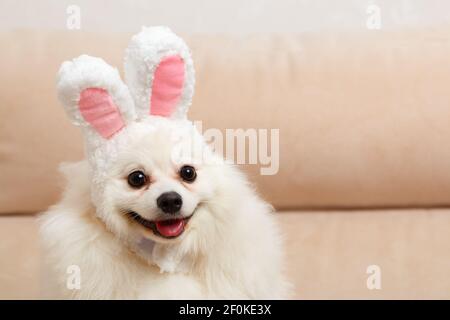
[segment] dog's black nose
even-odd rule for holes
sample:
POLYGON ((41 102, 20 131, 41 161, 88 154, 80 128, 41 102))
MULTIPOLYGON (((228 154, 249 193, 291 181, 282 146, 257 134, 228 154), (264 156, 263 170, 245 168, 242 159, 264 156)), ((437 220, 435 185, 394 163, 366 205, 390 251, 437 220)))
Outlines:
POLYGON ((181 210, 182 204, 182 198, 177 192, 171 191, 173 192, 166 192, 160 195, 157 199, 157 205, 163 212, 172 214, 177 212, 181 210))

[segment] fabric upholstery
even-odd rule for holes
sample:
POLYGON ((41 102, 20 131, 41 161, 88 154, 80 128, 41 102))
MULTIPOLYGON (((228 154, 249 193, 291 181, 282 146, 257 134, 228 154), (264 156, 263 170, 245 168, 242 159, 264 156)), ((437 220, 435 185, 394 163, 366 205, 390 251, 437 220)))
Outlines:
MULTIPOLYGON (((294 284, 292 298, 311 299, 421 299, 450 299, 450 283, 448 279, 450 243, 450 209, 432 210, 413 210, 326 211, 284 212, 277 214, 284 235, 287 259, 287 269, 290 281, 294 284), (381 271, 381 290, 369 290, 365 284, 369 275, 365 272, 370 265, 378 265, 381 271)), ((41 253, 39 249, 36 218, 28 216, 5 216, 0 218, 0 299, 25 298, 38 298, 40 288, 44 285, 40 279, 41 253)))
MULTIPOLYGON (((244 167, 265 197, 278 208, 341 207, 437 206, 450 204, 450 149, 446 147, 450 142, 450 97, 448 85, 450 78, 450 31, 423 30, 329 34, 312 32, 299 35, 227 37, 217 36, 183 36, 192 50, 197 79, 196 92, 190 114, 192 120, 203 120, 203 128, 245 128, 280 129, 280 163, 278 175, 260 176, 258 164, 244 167)), ((60 194, 60 177, 56 169, 60 162, 82 159, 82 147, 80 131, 70 125, 55 97, 55 76, 61 62, 84 53, 105 58, 107 62, 120 68, 130 34, 98 34, 73 31, 57 32, 12 31, 0 33, 0 41, 7 44, 0 52, 0 176, 0 213, 36 212, 55 202, 60 194)))

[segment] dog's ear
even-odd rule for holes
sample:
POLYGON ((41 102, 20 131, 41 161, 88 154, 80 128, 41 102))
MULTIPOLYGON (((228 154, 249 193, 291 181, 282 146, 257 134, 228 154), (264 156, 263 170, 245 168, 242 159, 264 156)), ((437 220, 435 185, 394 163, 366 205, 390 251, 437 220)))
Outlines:
POLYGON ((189 49, 183 40, 177 36, 166 27, 153 27, 149 28, 143 28, 141 32, 132 38, 126 51, 125 64, 125 80, 134 99, 138 118, 142 118, 148 115, 155 115, 178 119, 186 118, 187 111, 192 99, 194 87, 194 69, 189 49))
POLYGON ((58 74, 57 87, 58 97, 64 106, 67 113, 73 122, 77 125, 82 125, 89 131, 93 130, 97 134, 105 139, 109 139, 122 129, 131 121, 135 118, 134 104, 128 89, 121 79, 118 71, 99 58, 83 55, 71 61, 67 61, 62 64, 58 74))

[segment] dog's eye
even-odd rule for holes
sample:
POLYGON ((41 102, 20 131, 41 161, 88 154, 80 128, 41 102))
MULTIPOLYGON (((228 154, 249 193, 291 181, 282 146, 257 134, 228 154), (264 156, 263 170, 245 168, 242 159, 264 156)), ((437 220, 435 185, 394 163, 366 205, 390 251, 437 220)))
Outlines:
POLYGON ((182 179, 187 182, 193 182, 196 178, 196 172, 194 167, 188 165, 184 165, 180 170, 179 174, 182 179))
POLYGON ((129 185, 134 188, 139 188, 145 185, 147 181, 147 176, 141 171, 134 171, 128 175, 128 179, 127 180, 129 185))

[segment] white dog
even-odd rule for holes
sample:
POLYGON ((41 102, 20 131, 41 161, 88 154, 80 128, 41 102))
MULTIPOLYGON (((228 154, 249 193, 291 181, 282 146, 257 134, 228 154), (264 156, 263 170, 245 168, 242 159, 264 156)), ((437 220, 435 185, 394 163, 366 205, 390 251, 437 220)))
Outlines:
POLYGON ((43 244, 45 249, 48 275, 46 277, 47 297, 94 299, 207 299, 211 298, 240 299, 274 299, 286 297, 287 286, 282 273, 282 251, 279 232, 270 206, 260 199, 241 173, 210 150, 186 115, 193 94, 194 74, 191 58, 185 43, 165 27, 145 28, 132 39, 126 53, 125 66, 126 85, 122 82, 117 71, 102 60, 84 55, 62 65, 58 79, 58 95, 71 119, 77 124, 82 126, 86 144, 87 159, 79 163, 63 166, 67 187, 62 200, 40 218, 43 244))

